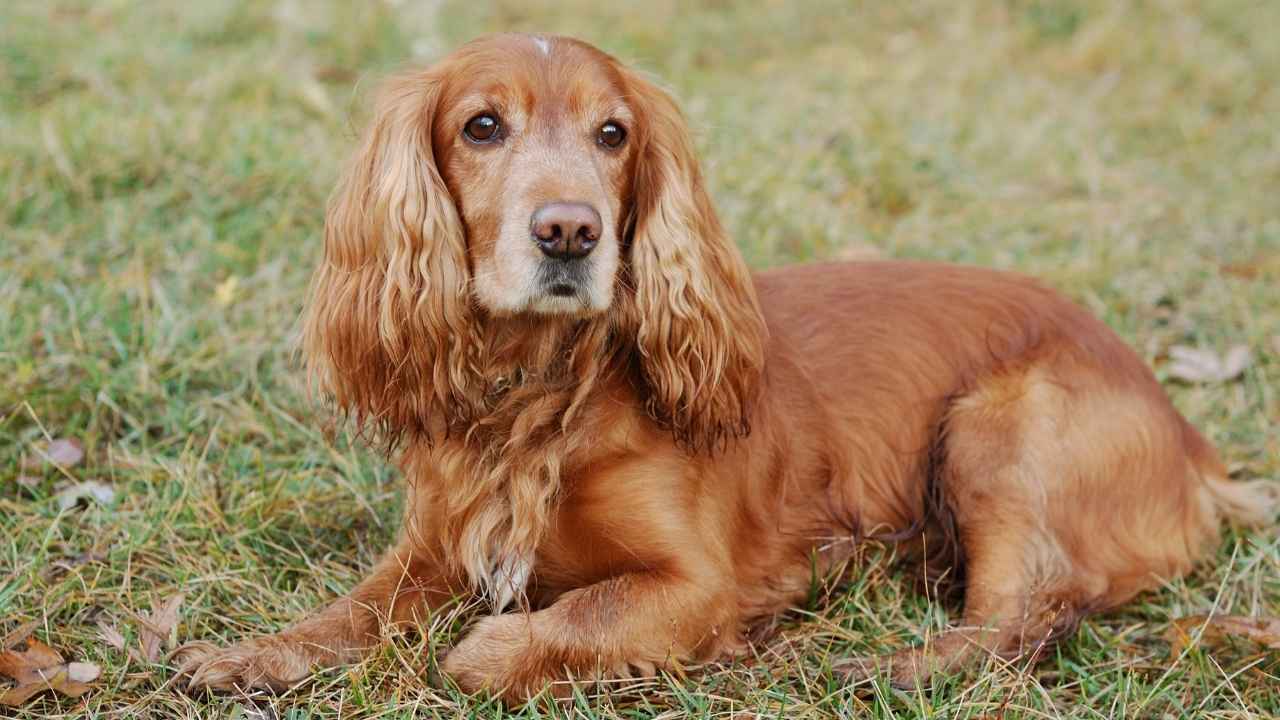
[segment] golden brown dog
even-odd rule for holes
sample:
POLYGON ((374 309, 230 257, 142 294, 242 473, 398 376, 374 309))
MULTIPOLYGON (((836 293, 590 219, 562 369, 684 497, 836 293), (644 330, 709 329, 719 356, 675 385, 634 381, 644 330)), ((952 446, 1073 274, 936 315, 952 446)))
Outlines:
POLYGON ((1070 628, 1082 614, 1111 607, 1189 568, 1226 516, 1259 520, 1270 510, 1261 487, 1229 483, 1214 450, 1175 410, 1148 369, 1111 331, 1080 308, 1028 279, 986 270, 908 262, 804 265, 752 275, 715 216, 683 117, 667 93, 584 42, 559 37, 503 35, 470 43, 431 68, 391 80, 328 209, 324 251, 305 314, 304 350, 317 383, 361 426, 395 446, 409 492, 401 540, 349 595, 276 635, 221 648, 190 645, 184 667, 196 687, 288 687, 317 667, 352 661, 378 643, 383 624, 422 616, 461 593, 481 593, 493 608, 442 661, 458 685, 522 699, 567 678, 590 679, 717 657, 742 649, 744 629, 802 599, 812 576, 847 558, 858 539, 876 536, 953 551, 939 567, 964 580, 964 624, 921 647, 853 667, 860 673, 885 667, 901 684, 991 653, 1017 656, 1070 628))

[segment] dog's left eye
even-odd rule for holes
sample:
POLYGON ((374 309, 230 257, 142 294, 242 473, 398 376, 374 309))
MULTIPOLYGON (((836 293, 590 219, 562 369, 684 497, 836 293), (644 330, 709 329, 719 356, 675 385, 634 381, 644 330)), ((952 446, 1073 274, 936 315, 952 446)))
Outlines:
POLYGON ((614 122, 610 121, 601 126, 598 137, 598 142, 602 145, 608 148, 617 148, 622 144, 626 137, 626 131, 622 126, 614 122))

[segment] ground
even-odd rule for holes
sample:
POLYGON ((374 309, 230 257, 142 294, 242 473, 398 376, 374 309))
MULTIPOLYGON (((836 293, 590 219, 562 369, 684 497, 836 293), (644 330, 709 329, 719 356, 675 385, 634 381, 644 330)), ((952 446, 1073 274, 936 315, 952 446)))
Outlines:
MULTIPOLYGON (((100 664, 103 674, 79 701, 46 694, 12 713, 22 717, 428 717, 496 717, 498 706, 445 688, 435 676, 437 654, 457 637, 463 621, 446 618, 423 634, 405 635, 360 666, 326 673, 281 698, 190 698, 167 687, 171 666, 137 657, 139 626, 131 613, 185 593, 173 639, 222 641, 276 629, 353 585, 394 533, 401 496, 399 479, 380 459, 344 434, 325 435, 325 410, 308 399, 292 349, 304 286, 317 257, 323 202, 366 114, 368 90, 388 70, 437 57, 458 42, 492 29, 547 30, 583 37, 663 78, 689 113, 720 212, 753 266, 862 254, 961 261, 1035 273, 1099 314, 1155 367, 1179 407, 1219 445, 1237 477, 1280 480, 1280 89, 1280 3, 1217 0, 932 2, 543 1, 102 3, 23 0, 0 6, 0 635, 34 621, 35 635, 70 658, 100 664), (1168 351, 1179 344, 1220 354, 1243 344, 1253 360, 1237 379, 1187 382, 1175 378, 1168 351), (65 471, 39 467, 39 451, 52 437, 81 440, 88 457, 65 471), (58 494, 69 479, 102 481, 115 499, 59 509, 58 494), (103 641, 99 625, 119 629, 135 658, 103 641)), ((1091 618, 1037 667, 995 665, 916 693, 871 683, 848 689, 830 671, 837 658, 899 647, 945 626, 956 607, 929 601, 873 547, 845 585, 815 582, 812 602, 788 615, 750 661, 646 680, 565 706, 516 710, 516 716, 643 717, 1273 717, 1280 712, 1280 657, 1243 642, 1203 643, 1173 652, 1164 637, 1173 619, 1204 612, 1280 615, 1280 541, 1274 529, 1224 529, 1217 553, 1195 571, 1117 611, 1091 618)))

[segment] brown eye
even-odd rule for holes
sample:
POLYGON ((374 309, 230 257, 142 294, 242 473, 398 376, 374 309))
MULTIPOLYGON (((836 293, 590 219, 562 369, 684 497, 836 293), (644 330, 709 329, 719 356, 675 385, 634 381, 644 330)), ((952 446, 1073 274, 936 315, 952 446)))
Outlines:
POLYGON ((626 137, 626 131, 622 126, 614 122, 610 121, 601 126, 599 131, 598 142, 602 145, 608 148, 617 148, 623 143, 626 137))
POLYGON ((464 135, 471 141, 477 143, 488 143, 499 139, 500 123, 494 116, 487 114, 480 114, 468 121, 464 127, 464 135))

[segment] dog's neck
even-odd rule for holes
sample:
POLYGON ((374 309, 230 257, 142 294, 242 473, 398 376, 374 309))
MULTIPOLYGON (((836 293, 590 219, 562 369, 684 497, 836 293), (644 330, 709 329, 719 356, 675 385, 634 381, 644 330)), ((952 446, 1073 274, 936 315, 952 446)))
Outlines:
POLYGON ((580 336, 588 332, 591 321, 552 317, 546 318, 536 317, 492 320, 485 323, 485 366, 482 371, 486 379, 505 378, 510 381, 516 376, 531 380, 552 381, 573 379, 563 377, 568 368, 566 362, 580 336))

